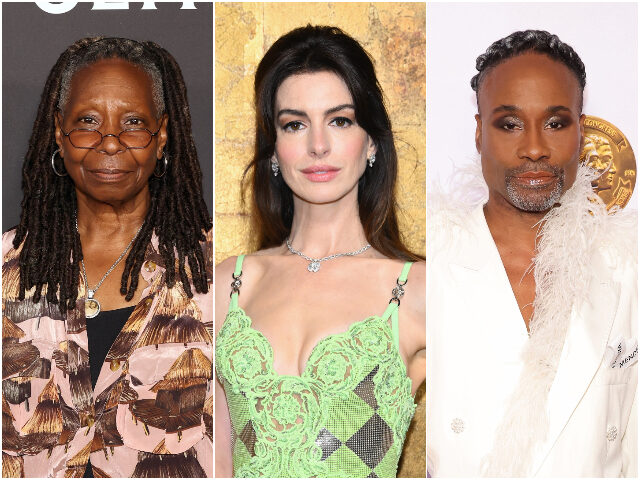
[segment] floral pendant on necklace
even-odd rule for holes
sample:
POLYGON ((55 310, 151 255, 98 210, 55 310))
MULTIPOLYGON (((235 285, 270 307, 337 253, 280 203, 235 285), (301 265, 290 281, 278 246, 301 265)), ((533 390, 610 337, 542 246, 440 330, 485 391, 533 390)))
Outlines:
POLYGON ((85 318, 93 318, 97 316, 100 312, 101 306, 98 300, 94 298, 95 291, 88 289, 88 293, 87 298, 85 301, 85 318))
POLYGON ((314 273, 318 272, 318 271, 320 267, 320 262, 316 261, 312 261, 308 266, 307 269, 309 272, 314 273))

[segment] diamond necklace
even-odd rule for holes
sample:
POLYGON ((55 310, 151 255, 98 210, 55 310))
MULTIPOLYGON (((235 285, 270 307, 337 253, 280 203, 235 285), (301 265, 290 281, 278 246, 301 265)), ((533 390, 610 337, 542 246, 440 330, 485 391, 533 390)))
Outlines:
MULTIPOLYGON (((145 222, 143 222, 125 249, 103 276, 93 289, 89 288, 85 265, 83 259, 81 262, 84 280, 84 285, 87 292, 87 298, 85 301, 85 318, 94 318, 101 312, 101 306, 98 300, 94 296, 97 291, 107 277, 116 267, 124 257, 141 230, 145 222)), ((76 219, 76 229, 79 233, 78 229, 77 216, 76 219)))
POLYGON ((308 272, 315 273, 320 269, 321 262, 344 256, 355 256, 360 254, 364 252, 372 246, 367 244, 359 249, 351 252, 349 252, 334 254, 321 258, 313 258, 309 257, 301 252, 296 250, 291 246, 290 240, 288 237, 286 240, 286 245, 288 249, 291 253, 299 256, 310 262, 307 268, 308 272))

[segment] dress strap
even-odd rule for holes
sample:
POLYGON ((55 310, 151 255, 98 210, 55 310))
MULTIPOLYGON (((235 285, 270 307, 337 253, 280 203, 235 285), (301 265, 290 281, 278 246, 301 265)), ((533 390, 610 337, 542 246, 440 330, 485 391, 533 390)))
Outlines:
POLYGON ((230 298, 231 296, 230 309, 234 309, 238 307, 238 297, 240 292, 240 288, 242 284, 240 277, 242 276, 242 265, 245 255, 243 254, 237 257, 235 268, 234 272, 232 274, 231 291, 230 298))
POLYGON ((400 304, 400 298, 405 294, 404 286, 406 285, 409 272, 413 262, 406 262, 403 267, 401 273, 396 282, 396 286, 392 289, 392 297, 387 308, 384 313, 382 318, 385 320, 391 317, 392 331, 392 336, 397 349, 399 347, 399 334, 398 315, 398 311, 400 304))

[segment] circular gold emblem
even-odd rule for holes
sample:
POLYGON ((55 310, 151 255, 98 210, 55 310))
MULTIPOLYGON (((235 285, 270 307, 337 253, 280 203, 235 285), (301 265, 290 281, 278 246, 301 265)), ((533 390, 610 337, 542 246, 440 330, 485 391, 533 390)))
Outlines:
POLYGON ((584 144, 580 159, 599 172, 600 176, 593 182, 594 191, 599 195, 609 210, 614 206, 624 208, 629 201, 635 186, 636 176, 636 164, 634 154, 628 140, 618 128, 603 119, 587 115, 584 122, 584 144))
POLYGON ((100 310, 100 306, 99 302, 95 299, 91 298, 93 299, 86 299, 85 302, 85 317, 88 318, 93 318, 99 314, 100 310))

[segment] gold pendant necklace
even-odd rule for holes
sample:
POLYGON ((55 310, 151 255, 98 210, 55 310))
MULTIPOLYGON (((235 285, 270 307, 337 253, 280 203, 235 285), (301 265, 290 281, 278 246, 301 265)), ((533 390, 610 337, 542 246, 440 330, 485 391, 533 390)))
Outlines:
MULTIPOLYGON (((85 318, 94 318, 100 313, 101 309, 100 303, 94 296, 97 291, 107 277, 116 267, 124 257, 131 246, 137 237, 145 222, 143 222, 125 249, 116 260, 93 289, 89 288, 87 276, 85 267, 84 260, 81 260, 85 289, 87 293, 87 297, 85 300, 85 318)), ((78 231, 77 217, 76 219, 76 230, 78 231)))

